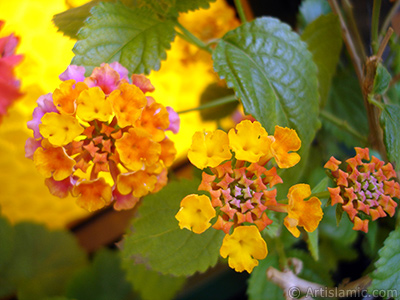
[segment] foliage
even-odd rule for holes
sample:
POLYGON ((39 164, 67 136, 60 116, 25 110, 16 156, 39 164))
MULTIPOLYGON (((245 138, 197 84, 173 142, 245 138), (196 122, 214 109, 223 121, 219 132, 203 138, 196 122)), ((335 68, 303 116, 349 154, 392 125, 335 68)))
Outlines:
POLYGON ((196 191, 199 181, 195 180, 191 181, 172 182, 160 192, 154 195, 148 196, 138 211, 138 217, 133 220, 132 229, 125 237, 122 246, 122 253, 125 266, 138 262, 143 263, 150 268, 155 271, 176 276, 187 276, 192 275, 196 272, 204 272, 208 267, 216 265, 219 253, 218 250, 221 245, 223 236, 221 232, 211 229, 202 235, 198 235, 188 230, 181 230, 174 216, 179 209, 179 204, 185 195, 191 194, 196 191))
MULTIPOLYGON (((379 290, 381 297, 399 299, 400 287, 399 253, 400 237, 398 206, 400 195, 399 173, 400 167, 400 86, 399 82, 400 49, 387 27, 393 14, 380 13, 377 0, 371 8, 371 41, 365 41, 358 27, 360 17, 348 1, 313 0, 301 0, 296 24, 289 25, 275 17, 262 15, 249 21, 240 1, 233 1, 242 24, 218 36, 211 34, 225 19, 214 15, 193 32, 183 26, 180 18, 190 12, 198 12, 200 17, 216 0, 126 0, 84 1, 77 5, 71 0, 67 4, 75 7, 54 16, 53 22, 64 35, 76 40, 71 65, 60 77, 63 82, 58 89, 40 97, 28 127, 35 131, 26 144, 26 156, 32 158, 53 194, 61 195, 88 193, 93 203, 112 197, 120 200, 115 210, 134 209, 129 226, 113 249, 99 249, 88 258, 72 233, 66 230, 52 231, 41 225, 30 222, 13 223, 0 215, 0 298, 63 300, 79 299, 173 299, 196 290, 197 281, 213 282, 229 268, 249 272, 246 293, 249 299, 283 299, 293 281, 303 288, 316 284, 347 289, 341 282, 347 277, 361 278, 356 287, 373 294, 379 290), (155 89, 145 76, 154 71, 165 72, 170 88, 187 74, 177 64, 163 69, 162 61, 170 59, 181 66, 190 65, 198 81, 207 77, 211 82, 192 106, 180 114, 199 110, 205 128, 212 128, 182 138, 193 141, 187 156, 203 173, 186 164, 188 179, 166 180, 182 176, 178 164, 172 165, 176 151, 165 130, 178 131, 179 116, 171 107, 163 107, 148 94, 155 89), (275 269, 283 278, 276 278, 266 271, 275 269), (173 51, 169 51, 175 39, 182 43, 173 51), (142 141, 154 137, 153 148, 142 141), (125 127, 123 117, 130 119, 129 128, 125 127), (129 81, 130 92, 124 89, 129 81), (355 275, 347 272, 357 268, 355 275), (361 261, 372 262, 368 267, 361 261)), ((4 65, 8 50, 7 46, 0 53, 0 69, 4 65)), ((7 96, 0 81, 0 105, 7 96)), ((186 102, 185 91, 174 95, 182 103, 186 102)), ((30 72, 41 66, 36 62, 30 64, 30 72)), ((7 172, 12 163, 0 165, 7 172)), ((17 161, 16 167, 23 168, 25 162, 17 161)), ((13 79, 14 88, 19 89, 19 81, 13 79)), ((103 220, 103 211, 94 217, 103 220)), ((35 90, 34 97, 46 93, 35 90)), ((38 80, 27 84, 41 86, 38 80)), ((191 128, 190 124, 182 123, 180 127, 191 128)), ((0 126, 15 126, 5 121, 0 126)))

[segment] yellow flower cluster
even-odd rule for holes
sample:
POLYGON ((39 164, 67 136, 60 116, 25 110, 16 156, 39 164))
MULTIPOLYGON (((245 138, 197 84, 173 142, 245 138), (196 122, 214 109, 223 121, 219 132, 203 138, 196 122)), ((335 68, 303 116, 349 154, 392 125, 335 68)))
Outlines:
POLYGON ((194 134, 188 156, 193 165, 201 169, 210 168, 212 175, 207 172, 203 172, 202 179, 199 190, 207 191, 211 197, 192 194, 185 197, 181 202, 181 208, 175 216, 181 229, 185 228, 196 233, 202 233, 211 226, 211 219, 218 217, 212 228, 223 230, 226 235, 219 253, 223 258, 229 257, 228 261, 230 266, 239 272, 246 271, 250 273, 258 264, 258 260, 265 258, 268 252, 266 244, 260 233, 265 228, 273 222, 267 215, 267 211, 273 211, 287 213, 283 223, 295 237, 299 237, 300 233, 298 227, 302 227, 310 233, 316 229, 323 215, 320 200, 315 197, 305 201, 311 194, 310 187, 305 184, 297 184, 289 189, 287 204, 277 203, 275 184, 283 182, 278 175, 275 167, 268 168, 272 163, 272 158, 279 168, 290 168, 299 162, 300 156, 295 152, 301 147, 301 142, 294 130, 276 126, 274 135, 270 136, 258 121, 244 120, 227 133, 222 130, 198 132, 194 134))
POLYGON ((166 129, 177 133, 179 126, 179 118, 172 108, 163 106, 144 94, 155 89, 144 75, 132 75, 130 83, 128 75, 128 71, 118 63, 114 62, 94 69, 92 75, 85 78, 85 67, 71 66, 60 77, 64 80, 54 92, 38 98, 38 106, 33 113, 33 119, 28 122, 28 127, 33 130, 34 137, 27 140, 26 149, 27 157, 32 158, 38 170, 45 178, 51 193, 62 198, 70 193, 77 198, 78 205, 90 211, 100 209, 114 201, 114 209, 131 209, 143 196, 161 189, 167 183, 166 172, 174 160, 176 152, 174 145, 165 134, 166 129))

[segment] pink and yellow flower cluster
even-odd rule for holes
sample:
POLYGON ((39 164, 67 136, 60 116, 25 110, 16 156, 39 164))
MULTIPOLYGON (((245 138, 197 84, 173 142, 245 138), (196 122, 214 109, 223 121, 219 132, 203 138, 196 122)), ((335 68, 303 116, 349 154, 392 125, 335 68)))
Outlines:
POLYGON ((155 89, 148 79, 142 75, 132 75, 129 81, 127 69, 116 63, 104 64, 100 68, 95 68, 89 77, 85 77, 85 68, 71 65, 59 78, 63 81, 54 92, 40 97, 33 113, 33 119, 28 122, 28 128, 33 130, 34 137, 27 140, 26 147, 26 156, 32 159, 40 173, 46 178, 45 182, 51 193, 59 197, 66 197, 69 193, 76 197, 78 205, 89 211, 98 210, 113 202, 116 210, 132 208, 142 196, 159 191, 167 183, 167 168, 173 163, 176 152, 173 142, 166 136, 165 131, 170 130, 176 133, 179 128, 179 117, 170 107, 165 107, 146 94, 155 89))
POLYGON ((303 201, 311 195, 310 186, 303 184, 294 185, 289 191, 287 204, 277 203, 275 185, 282 182, 275 166, 271 166, 274 160, 278 168, 289 168, 299 163, 300 157, 295 151, 299 150, 301 142, 295 131, 291 129, 276 126, 274 135, 269 135, 259 122, 255 121, 244 120, 227 133, 220 130, 212 132, 196 132, 193 137, 192 144, 189 150, 188 157, 192 164, 201 169, 209 168, 209 172, 203 172, 199 190, 207 191, 210 196, 192 194, 185 197, 181 202, 181 208, 176 215, 180 228, 185 228, 197 233, 202 233, 211 226, 211 219, 216 218, 213 228, 223 230, 226 235, 219 253, 223 258, 229 257, 228 264, 238 272, 246 271, 250 273, 258 264, 258 260, 265 258, 268 252, 266 244, 260 232, 273 222, 267 215, 268 210, 287 213, 284 224, 291 233, 296 237, 300 236, 299 226, 310 232, 316 229, 322 217, 321 202, 316 197, 303 201))
POLYGON ((393 179, 397 177, 392 165, 389 163, 386 164, 374 156, 370 157, 368 148, 361 148, 355 147, 356 155, 350 159, 346 160, 347 166, 344 171, 339 168, 341 162, 332 156, 328 162, 323 166, 328 170, 336 185, 334 188, 328 188, 330 194, 332 206, 337 204, 339 208, 346 212, 354 225, 353 229, 368 232, 368 228, 369 220, 374 221, 379 218, 384 217, 388 214, 392 217, 398 204, 392 198, 400 198, 400 184, 393 179))
MULTIPOLYGON (((4 116, 7 112, 8 107, 18 98, 22 95, 20 91, 20 82, 15 78, 15 74, 14 70, 15 66, 19 64, 24 56, 20 55, 15 55, 16 49, 19 42, 18 38, 12 34, 0 38, 0 121, 2 120, 2 116, 4 116)), ((0 20, 0 32, 3 27, 5 23, 4 21, 0 20)))

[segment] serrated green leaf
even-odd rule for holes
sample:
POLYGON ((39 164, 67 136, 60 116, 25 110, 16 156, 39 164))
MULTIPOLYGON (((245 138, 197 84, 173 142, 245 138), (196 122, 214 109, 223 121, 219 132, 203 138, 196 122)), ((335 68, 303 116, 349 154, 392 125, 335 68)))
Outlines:
POLYGON ((369 288, 369 292, 373 295, 373 291, 380 290, 382 293, 387 292, 386 297, 382 294, 379 295, 385 298, 393 297, 396 300, 400 299, 400 270, 398 267, 400 264, 400 254, 399 250, 400 246, 400 228, 395 229, 397 230, 392 231, 387 239, 385 240, 384 245, 379 251, 379 259, 375 264, 376 270, 371 274, 372 282, 369 288), (397 295, 389 294, 394 291, 397 291, 397 295))
POLYGON ((123 260, 123 268, 127 271, 126 279, 131 282, 135 291, 140 295, 142 300, 166 300, 173 299, 174 295, 181 289, 186 280, 186 277, 176 277, 169 275, 163 275, 159 273, 149 269, 145 265, 139 264, 135 264, 131 261, 123 260))
POLYGON ((149 9, 143 8, 132 9, 120 3, 101 3, 91 9, 92 16, 85 22, 85 26, 78 32, 78 40, 73 49, 75 56, 72 61, 72 64, 80 65, 86 67, 86 74, 90 74, 94 67, 100 66, 101 63, 110 63, 116 61, 120 62, 131 73, 144 73, 148 74, 152 70, 158 70, 160 66, 160 61, 166 58, 166 52, 175 36, 174 23, 174 19, 161 19, 149 9))
POLYGON ((234 89, 238 98, 242 101, 245 110, 259 121, 268 132, 274 132, 275 125, 286 126, 296 130, 302 142, 301 154, 306 153, 319 125, 318 116, 318 93, 317 70, 305 43, 301 41, 300 37, 290 29, 290 27, 273 18, 263 17, 243 25, 227 33, 219 42, 213 54, 214 66, 220 77, 226 79, 228 86, 234 89))
POLYGON ((193 11, 201 8, 205 9, 209 8, 210 4, 211 3, 217 1, 215 0, 189 0, 191 1, 183 0, 171 0, 175 2, 175 7, 178 12, 184 12, 193 11))
POLYGON ((73 277, 68 287, 67 296, 77 300, 123 300, 132 299, 128 297, 132 290, 131 285, 126 281, 124 272, 121 267, 121 261, 118 252, 104 249, 97 252, 92 264, 79 272, 73 277))
POLYGON ((279 257, 275 254, 269 254, 264 260, 259 261, 259 265, 255 267, 253 271, 250 275, 248 282, 248 286, 247 293, 249 300, 272 299, 277 300, 284 300, 283 293, 282 289, 273 283, 267 280, 266 276, 266 272, 269 267, 273 267, 279 269, 279 257))
POLYGON ((316 19, 322 15, 323 15, 327 14, 331 12, 331 9, 329 3, 325 0, 303 0, 301 3, 299 10, 299 17, 298 15, 299 22, 301 27, 305 27, 308 24, 312 22, 316 19))
POLYGON ((318 69, 318 74, 319 90, 321 101, 320 106, 325 107, 333 76, 336 71, 336 67, 338 63, 342 45, 341 27, 337 16, 332 13, 330 14, 321 16, 307 26, 301 36, 302 40, 308 44, 308 48, 313 55, 313 59, 318 69))
POLYGON ((387 151, 388 157, 390 161, 396 163, 394 164, 396 171, 400 170, 400 129, 399 131, 400 125, 400 106, 396 105, 385 105, 382 111, 380 120, 384 133, 384 141, 387 151))
POLYGON ((379 62, 376 72, 374 80, 373 90, 373 94, 377 94, 382 95, 386 92, 389 86, 391 80, 391 76, 390 74, 384 66, 380 63, 379 62))
POLYGON ((84 252, 80 249, 74 237, 68 231, 48 231, 44 226, 31 223, 21 223, 14 226, 15 231, 14 240, 15 246, 12 260, 9 265, 8 277, 16 284, 18 299, 23 300, 33 300, 40 299, 47 296, 56 296, 63 295, 65 291, 66 285, 71 276, 84 265, 86 261, 84 252))
MULTIPOLYGON (((52 20, 59 31, 63 32, 66 35, 74 39, 77 39, 77 34, 80 28, 84 25, 84 21, 90 16, 90 12, 91 8, 101 2, 101 0, 93 0, 83 5, 70 9, 61 13, 54 15, 53 20, 52 20)), ((108 0, 103 0, 104 3, 108 0)))
POLYGON ((138 211, 138 217, 134 219, 132 226, 134 230, 127 234, 123 242, 122 256, 126 260, 132 259, 140 263, 144 263, 154 270, 164 274, 170 274, 176 276, 188 276, 197 272, 203 272, 208 268, 216 264, 219 256, 219 250, 224 236, 223 232, 210 228, 201 234, 196 234, 188 230, 179 228, 175 215, 179 210, 181 200, 188 194, 196 193, 200 182, 197 180, 190 181, 170 182, 161 192, 146 197, 138 211))

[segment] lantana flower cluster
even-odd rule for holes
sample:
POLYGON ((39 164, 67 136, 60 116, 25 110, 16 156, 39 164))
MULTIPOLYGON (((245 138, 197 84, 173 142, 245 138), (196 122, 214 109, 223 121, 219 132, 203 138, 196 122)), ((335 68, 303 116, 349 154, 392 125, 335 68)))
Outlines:
POLYGON ((167 168, 173 163, 176 152, 173 142, 166 136, 165 131, 169 130, 175 133, 179 130, 179 118, 172 108, 166 107, 145 94, 155 89, 144 75, 132 75, 130 81, 126 69, 116 62, 111 64, 102 64, 101 67, 95 68, 89 77, 85 77, 85 68, 71 65, 59 78, 63 81, 54 92, 40 97, 33 113, 33 119, 28 122, 28 128, 33 129, 34 137, 27 140, 26 147, 26 156, 33 160, 39 172, 46 178, 45 182, 51 193, 59 197, 65 197, 70 193, 77 198, 77 204, 89 211, 98 210, 113 202, 115 210, 130 209, 144 196, 159 191, 167 182, 167 168))
POLYGON ((271 164, 273 158, 278 168, 289 168, 299 163, 300 157, 295 151, 299 150, 301 142, 295 130, 276 126, 274 135, 269 135, 258 121, 244 120, 227 133, 222 130, 198 132, 194 134, 191 147, 188 153, 188 157, 192 164, 201 169, 209 168, 207 172, 202 172, 202 181, 198 189, 207 192, 211 196, 193 194, 186 196, 181 202, 181 207, 176 216, 181 229, 185 228, 196 233, 202 233, 211 226, 211 219, 216 218, 213 228, 224 231, 225 235, 220 251, 221 257, 229 257, 228 264, 238 272, 246 271, 251 273, 254 267, 258 265, 258 260, 265 258, 268 252, 266 244, 260 232, 273 222, 267 215, 268 210, 287 213, 284 224, 291 233, 296 237, 300 236, 299 226, 310 232, 316 229, 322 217, 321 201, 316 197, 303 201, 311 195, 310 187, 305 184, 299 184, 290 188, 288 195, 288 204, 277 203, 275 185, 283 181, 277 173, 277 168, 271 164))
MULTIPOLYGON (((23 57, 22 55, 15 55, 16 48, 20 40, 13 34, 9 35, 4 37, 0 37, 0 121, 2 120, 2 116, 4 116, 7 112, 8 107, 19 97, 22 95, 20 91, 20 82, 15 78, 15 74, 14 70, 16 66, 20 63, 23 57)), ((4 21, 0 20, 0 32, 3 27, 5 23, 4 21)))
POLYGON ((339 208, 346 212, 354 225, 353 229, 361 231, 368 232, 368 228, 369 220, 374 221, 379 218, 387 216, 387 214, 392 217, 398 204, 392 199, 393 197, 400 198, 400 184, 393 179, 397 177, 395 171, 390 163, 386 164, 375 156, 369 157, 369 148, 361 148, 355 147, 356 155, 351 158, 346 160, 347 165, 344 171, 338 167, 343 163, 332 156, 324 167, 329 170, 330 175, 333 179, 336 187, 328 189, 330 193, 331 203, 332 207, 337 204, 339 208))

